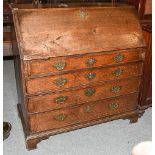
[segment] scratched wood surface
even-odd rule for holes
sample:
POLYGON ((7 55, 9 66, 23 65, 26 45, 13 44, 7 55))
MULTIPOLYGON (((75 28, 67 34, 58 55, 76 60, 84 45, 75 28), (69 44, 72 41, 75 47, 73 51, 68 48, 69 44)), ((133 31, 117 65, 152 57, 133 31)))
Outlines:
POLYGON ((83 7, 75 8, 69 7, 71 8, 59 8, 37 9, 24 9, 18 10, 16 9, 13 11, 18 43, 20 48, 20 52, 21 58, 27 60, 36 59, 40 59, 52 57, 63 56, 96 52, 105 51, 124 49, 131 48, 143 47, 145 45, 143 40, 141 28, 134 8, 130 7, 83 7))

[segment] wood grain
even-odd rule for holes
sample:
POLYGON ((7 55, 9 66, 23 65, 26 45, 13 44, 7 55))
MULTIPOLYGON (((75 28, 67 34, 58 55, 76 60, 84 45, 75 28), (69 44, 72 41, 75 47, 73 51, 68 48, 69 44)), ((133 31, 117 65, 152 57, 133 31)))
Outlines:
POLYGON ((21 49, 21 59, 27 60, 36 59, 42 59, 52 57, 64 56, 78 54, 90 53, 95 52, 116 50, 132 48, 143 47, 145 46, 140 25, 137 18, 135 9, 131 7, 83 7, 73 8, 60 8, 38 9, 18 9, 13 10, 14 20, 16 28, 16 31, 18 31, 17 38, 19 45, 21 49), (85 15, 84 17, 80 17, 80 13, 85 15))
POLYGON ((50 74, 61 73, 65 71, 80 69, 84 68, 88 68, 114 65, 121 64, 123 63, 136 61, 143 60, 144 50, 142 49, 132 49, 130 50, 125 50, 110 52, 103 52, 96 54, 78 55, 77 56, 65 57, 52 58, 48 60, 42 60, 26 61, 27 65, 28 65, 27 72, 27 76, 32 76, 45 75, 50 74), (58 62, 62 62, 65 63, 64 69, 60 70, 57 70, 54 66, 53 68, 54 64, 60 63, 58 62), (119 62, 117 62, 113 59, 118 55, 122 55, 123 57, 123 59, 119 62), (95 63, 92 65, 88 65, 87 62, 90 59, 95 59, 95 63))
POLYGON ((111 97, 117 96, 130 93, 133 92, 138 92, 139 90, 140 79, 138 78, 129 78, 131 79, 126 79, 114 81, 110 81, 98 86, 90 86, 86 88, 77 90, 67 91, 54 93, 47 95, 34 96, 30 98, 29 99, 27 104, 29 113, 38 112, 42 112, 51 110, 58 109, 69 106, 75 105, 98 100, 111 97), (67 100, 61 103, 59 103, 55 102, 55 99, 60 96, 63 97, 67 97, 67 100), (86 96, 85 93, 89 88, 91 89, 95 89, 95 93, 91 96, 86 96), (112 87, 114 86, 119 86, 121 89, 117 92, 112 92, 112 87))
POLYGON ((30 116, 29 115, 30 123, 30 128, 31 132, 38 132, 53 129, 60 128, 68 125, 75 124, 85 121, 86 121, 100 117, 103 117, 109 115, 113 115, 117 113, 126 112, 135 109, 137 104, 137 94, 133 94, 131 95, 130 95, 122 97, 115 99, 110 99, 93 103, 90 104, 90 103, 83 105, 79 107, 63 109, 56 111, 52 112, 48 112, 41 114, 37 114, 30 116), (56 116, 61 114, 65 114, 66 116, 66 118, 62 121, 53 119, 56 116), (118 108, 114 109, 112 109, 108 106, 112 103, 114 103, 118 104, 118 108), (91 112, 87 112, 85 111, 85 107, 87 106, 90 105, 92 109, 92 111, 91 112))
POLYGON ((113 80, 135 76, 141 75, 142 73, 142 64, 140 63, 134 63, 136 64, 131 64, 114 67, 107 68, 91 69, 84 71, 78 71, 71 73, 53 76, 42 77, 40 78, 29 79, 26 81, 27 91, 28 94, 34 94, 40 92, 52 91, 56 90, 60 90, 77 87, 84 85, 94 84, 99 82, 113 80), (64 84, 60 85, 56 84, 56 81, 59 80, 63 80, 65 79, 68 81, 63 85, 64 84), (93 79, 88 79, 88 76, 91 72, 94 76, 93 79), (116 75, 116 71, 120 70, 120 75, 116 75))

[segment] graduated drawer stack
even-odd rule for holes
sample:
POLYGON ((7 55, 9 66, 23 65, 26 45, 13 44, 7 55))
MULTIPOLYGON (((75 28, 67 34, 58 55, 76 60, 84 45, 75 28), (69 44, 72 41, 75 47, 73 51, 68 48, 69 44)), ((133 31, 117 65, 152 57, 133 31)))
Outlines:
POLYGON ((137 100, 142 71, 142 61, 143 49, 132 49, 134 50, 129 50, 104 53, 87 55, 75 56, 67 58, 63 57, 54 59, 39 61, 32 61, 27 63, 27 75, 25 83, 27 96, 27 109, 29 114, 30 130, 32 132, 38 132, 46 130, 54 129, 94 119, 105 116, 111 115, 136 109, 137 105, 137 100))
POLYGON ((19 49, 20 59, 18 59, 18 69, 21 73, 19 77, 20 78, 21 88, 19 98, 20 98, 18 106, 20 115, 22 118, 23 126, 25 131, 27 147, 30 149, 36 147, 37 143, 51 135, 100 123, 120 118, 130 118, 136 115, 139 116, 138 109, 138 97, 140 85, 142 80, 141 77, 143 70, 143 61, 145 53, 145 45, 142 38, 141 29, 133 8, 129 7, 118 8, 90 7, 83 7, 85 8, 73 7, 66 8, 38 9, 27 10, 23 9, 19 10, 15 9, 13 13, 19 49), (32 19, 41 19, 34 22, 32 19), (110 12, 111 16, 107 16, 110 12), (36 27, 40 23, 40 27, 36 27))

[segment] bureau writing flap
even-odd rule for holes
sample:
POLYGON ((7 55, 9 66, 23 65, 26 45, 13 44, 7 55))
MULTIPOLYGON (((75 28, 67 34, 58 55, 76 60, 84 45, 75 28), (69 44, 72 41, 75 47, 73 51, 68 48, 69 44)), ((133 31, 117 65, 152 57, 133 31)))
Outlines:
POLYGON ((14 20, 18 44, 21 58, 26 60, 37 59, 44 59, 51 57, 64 56, 97 52, 106 51, 110 51, 124 49, 143 47, 146 46, 143 39, 141 27, 139 23, 136 11, 133 7, 98 7, 92 6, 90 7, 77 7, 59 8, 37 9, 19 9, 13 10, 14 20))

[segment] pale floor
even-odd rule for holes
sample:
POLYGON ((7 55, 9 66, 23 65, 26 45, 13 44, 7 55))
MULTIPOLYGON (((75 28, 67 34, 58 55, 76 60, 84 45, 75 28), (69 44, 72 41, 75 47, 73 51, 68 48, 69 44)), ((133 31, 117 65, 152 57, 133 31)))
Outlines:
POLYGON ((139 119, 138 123, 133 124, 129 124, 129 120, 118 120, 98 125, 78 130, 54 136, 38 144, 38 149, 30 151, 27 151, 25 147, 24 136, 21 124, 20 119, 18 118, 16 105, 17 103, 16 82, 15 81, 13 61, 9 60, 10 61, 4 61, 4 117, 4 121, 8 121, 11 122, 13 128, 12 129, 10 137, 4 142, 4 155, 130 155, 131 150, 134 145, 142 141, 146 141, 151 140, 152 134, 152 109, 150 108, 146 111, 144 115, 139 119))

